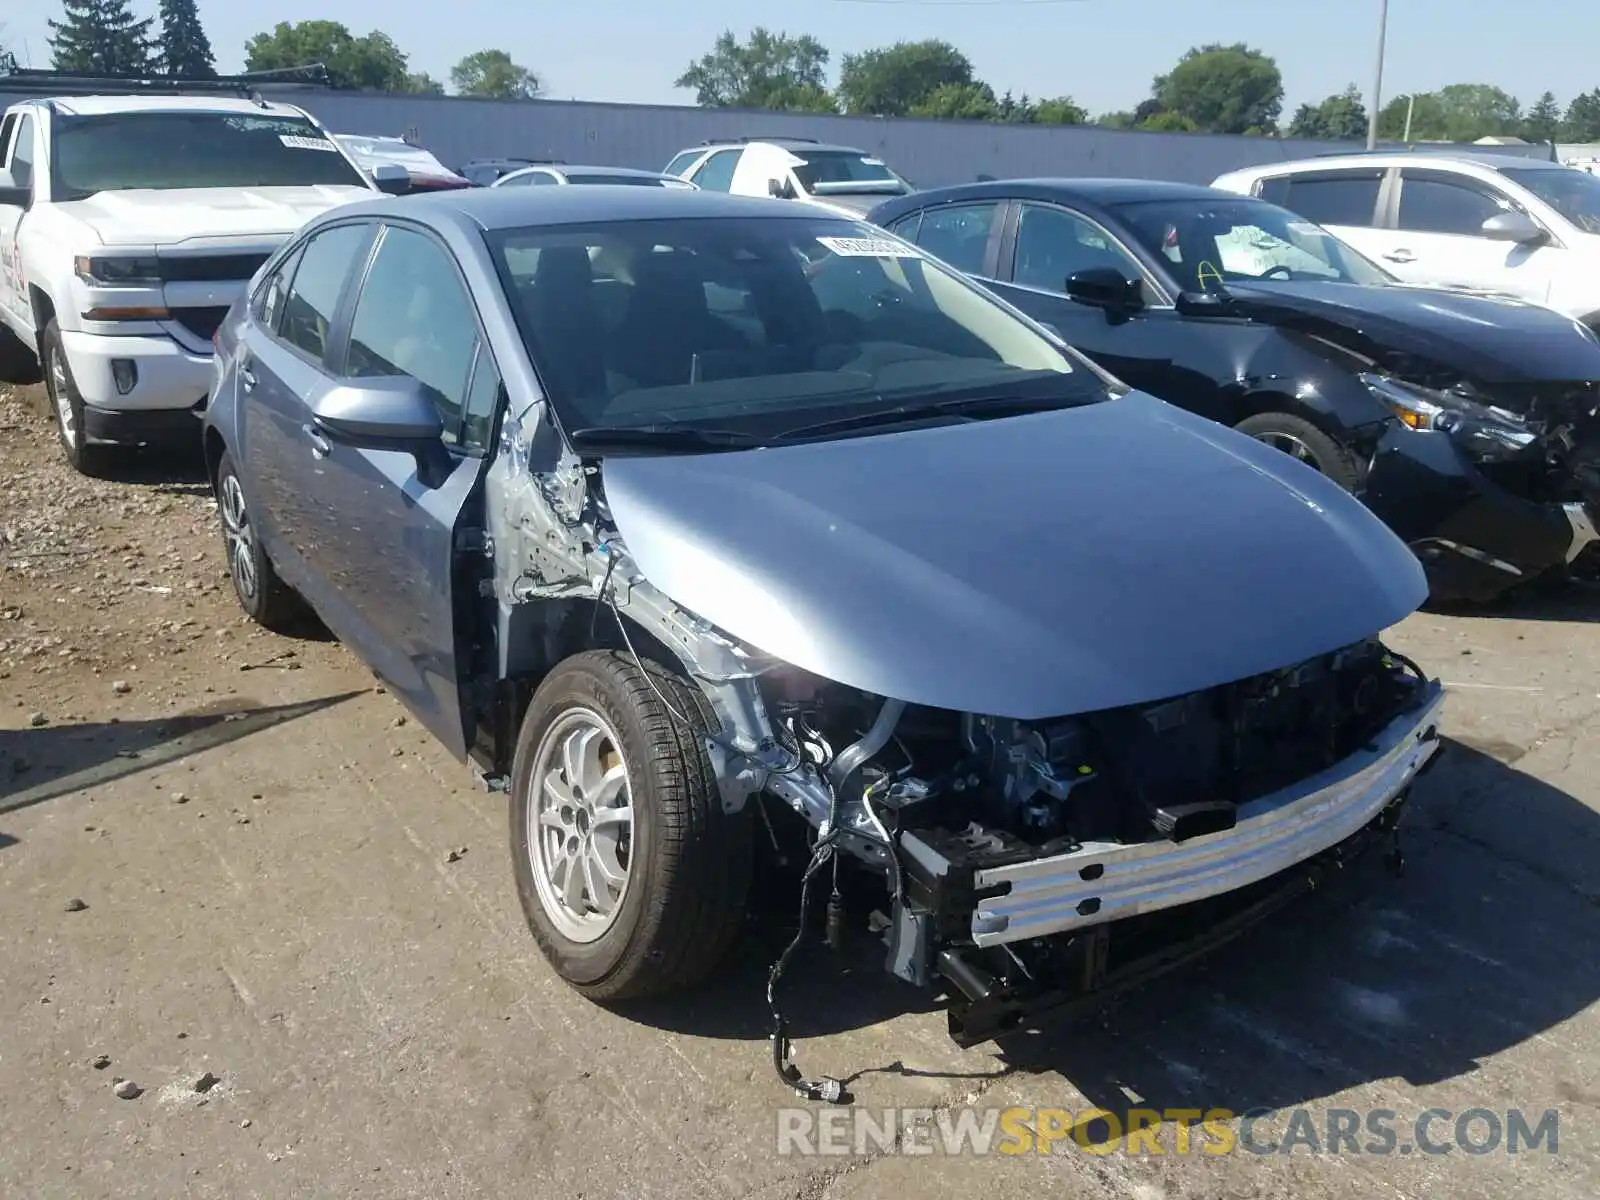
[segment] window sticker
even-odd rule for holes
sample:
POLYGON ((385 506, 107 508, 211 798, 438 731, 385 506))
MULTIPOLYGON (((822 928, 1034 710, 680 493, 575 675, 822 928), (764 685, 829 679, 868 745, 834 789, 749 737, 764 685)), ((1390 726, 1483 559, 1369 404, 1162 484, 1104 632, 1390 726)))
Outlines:
POLYGON ((886 239, 873 238, 819 237, 816 241, 840 257, 898 258, 922 258, 921 253, 912 247, 886 239))
POLYGON ((314 150, 337 153, 335 145, 330 141, 318 138, 289 135, 279 135, 279 140, 285 147, 310 150, 314 150))

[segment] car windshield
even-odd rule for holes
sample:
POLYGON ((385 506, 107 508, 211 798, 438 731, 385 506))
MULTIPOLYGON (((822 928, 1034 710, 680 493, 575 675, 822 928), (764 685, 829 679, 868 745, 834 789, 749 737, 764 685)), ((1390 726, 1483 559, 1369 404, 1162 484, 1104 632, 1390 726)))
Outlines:
POLYGON ((849 219, 801 217, 652 220, 500 231, 488 238, 531 356, 566 430, 711 431, 765 439, 840 419, 870 423, 874 413, 935 401, 1010 400, 1051 408, 1108 398, 1107 380, 973 285, 881 230, 849 219))
POLYGON ((1228 281, 1323 281, 1368 284, 1392 283, 1393 277, 1318 226, 1274 205, 1251 199, 1205 199, 1122 203, 1112 207, 1146 250, 1165 259, 1185 290, 1210 290, 1228 281))
POLYGON ((1582 231, 1590 233, 1600 233, 1600 180, 1587 172, 1576 168, 1500 168, 1502 173, 1549 205, 1582 231))
POLYGON ((908 190, 901 179, 880 159, 855 151, 825 151, 791 150, 791 154, 800 161, 793 166, 794 175, 806 192, 816 192, 820 184, 824 190, 837 189, 851 185, 877 185, 875 190, 881 190, 881 185, 897 185, 903 190, 908 190))
POLYGON ((684 181, 647 175, 638 175, 602 173, 578 173, 566 172, 568 184, 579 185, 651 186, 658 187, 684 187, 684 181))
POLYGON ((178 110, 79 116, 57 114, 53 127, 53 168, 55 193, 62 199, 83 199, 103 191, 117 190, 334 185, 368 188, 366 181, 321 130, 304 118, 264 114, 178 110))

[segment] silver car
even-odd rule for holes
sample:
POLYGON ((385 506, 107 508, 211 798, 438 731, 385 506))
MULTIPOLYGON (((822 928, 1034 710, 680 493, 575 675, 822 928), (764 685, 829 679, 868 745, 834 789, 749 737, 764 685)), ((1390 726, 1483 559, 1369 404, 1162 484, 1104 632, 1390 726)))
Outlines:
MULTIPOLYGON (((281 629, 307 604, 452 751, 508 795, 514 871, 531 932, 556 970, 584 995, 603 1001, 668 992, 706 977, 739 930, 756 857, 792 835, 806 890, 840 863, 882 881, 877 903, 829 902, 829 933, 879 932, 890 972, 951 997, 952 1034, 966 1044, 1019 1025, 1061 997, 1115 984, 1180 908, 1217 934, 1233 927, 1230 904, 1255 912, 1392 828, 1409 785, 1438 749, 1439 686, 1377 639, 1425 598, 1418 561, 1359 501, 1287 455, 1123 386, 1003 302, 880 228, 770 200, 655 188, 482 189, 349 205, 313 222, 264 268, 222 327, 205 439, 234 586, 247 614, 281 629)), ((787 1060, 780 1012, 773 1049, 784 1081, 815 1095, 787 1060)))

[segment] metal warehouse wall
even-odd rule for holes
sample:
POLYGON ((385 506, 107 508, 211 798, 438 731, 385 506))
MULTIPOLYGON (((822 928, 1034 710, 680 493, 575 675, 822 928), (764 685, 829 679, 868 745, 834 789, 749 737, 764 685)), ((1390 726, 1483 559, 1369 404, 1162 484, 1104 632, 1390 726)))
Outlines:
MULTIPOLYGON (((746 135, 799 136, 844 143, 879 155, 921 188, 970 181, 977 176, 1116 176, 1205 183, 1231 168, 1361 148, 1357 143, 1103 130, 1096 127, 1007 126, 988 123, 811 115, 673 106, 646 106, 567 101, 506 102, 271 87, 270 98, 304 106, 335 132, 412 136, 451 167, 476 157, 512 156, 659 169, 678 151, 709 139, 746 135)), ((42 83, 0 78, 0 104, 38 93, 42 83)), ((1473 151, 1537 152, 1538 148, 1473 147, 1473 151)))

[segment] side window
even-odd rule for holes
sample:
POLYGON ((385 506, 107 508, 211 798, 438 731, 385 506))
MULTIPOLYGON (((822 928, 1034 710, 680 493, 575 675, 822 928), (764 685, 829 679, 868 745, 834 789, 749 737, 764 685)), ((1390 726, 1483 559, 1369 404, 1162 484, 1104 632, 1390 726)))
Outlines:
POLYGON ((285 296, 279 337, 319 362, 323 361, 334 316, 346 282, 358 255, 368 242, 371 227, 363 223, 337 226, 315 235, 300 253, 299 263, 285 296))
POLYGON ((1484 220, 1510 209, 1510 204, 1487 189, 1465 181, 1448 181, 1434 177, 1413 177, 1403 173, 1397 225, 1402 230, 1480 237, 1484 220))
POLYGON ((742 149, 729 149, 716 152, 709 157, 692 177, 692 181, 704 190, 729 191, 742 149))
POLYGON ((508 175, 498 182, 498 186, 505 187, 512 187, 529 186, 539 181, 531 173, 529 174, 518 174, 508 175))
POLYGON ((887 227, 890 231, 914 244, 918 242, 918 234, 923 215, 923 211, 919 210, 892 223, 887 227))
POLYGON ((353 314, 346 374, 355 377, 404 375, 419 381, 437 406, 447 442, 457 441, 478 344, 478 330, 473 303, 448 252, 431 238, 411 230, 391 226, 385 230, 353 314))
POLYGON ((683 152, 674 157, 664 170, 664 174, 680 176, 700 157, 703 152, 700 148, 683 152))
POLYGON ((1373 226, 1382 177, 1382 171, 1303 177, 1292 177, 1271 181, 1272 185, 1283 183, 1285 188, 1282 198, 1277 198, 1267 187, 1263 187, 1261 198, 1284 207, 1313 222, 1325 226, 1373 226))
POLYGON ((33 134, 34 117, 24 114, 16 127, 15 140, 11 154, 10 167, 13 183, 19 187, 29 187, 32 183, 34 151, 33 134))
POLYGON ((258 324, 269 333, 276 334, 284 306, 284 300, 295 271, 301 257, 301 250, 296 250, 287 256, 259 290, 255 302, 255 317, 258 324))
POLYGON ((1057 293, 1064 292, 1067 276, 1094 268, 1111 268, 1130 280, 1142 280, 1142 273, 1130 255, 1102 230, 1081 217, 1058 209, 1026 203, 1021 206, 1012 277, 1015 284, 1057 293))
POLYGON ((924 211, 915 244, 955 269, 968 274, 980 274, 984 271, 986 250, 994 220, 999 208, 999 201, 964 205, 952 205, 924 211))
POLYGON ((5 164, 8 152, 10 137, 17 120, 16 114, 8 114, 0 122, 0 167, 5 164))
POLYGON ((467 392, 461 442, 467 448, 482 450, 488 448, 493 426, 493 419, 501 388, 502 379, 493 358, 486 345, 480 342, 469 388, 467 392))

